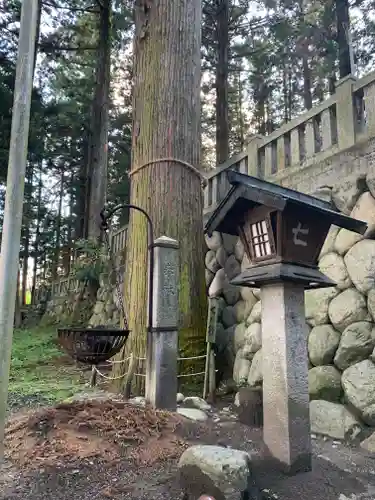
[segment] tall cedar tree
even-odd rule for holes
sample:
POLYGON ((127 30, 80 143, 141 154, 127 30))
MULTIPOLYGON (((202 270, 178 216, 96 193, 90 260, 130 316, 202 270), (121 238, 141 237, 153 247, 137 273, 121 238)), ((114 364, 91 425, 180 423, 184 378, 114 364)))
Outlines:
MULTIPOLYGON (((181 356, 194 356, 205 353, 206 298, 204 264, 204 243, 202 221, 202 197, 201 180, 197 174, 177 161, 182 159, 198 169, 200 162, 200 94, 201 0, 153 0, 136 0, 135 5, 134 82, 133 115, 132 170, 140 169, 131 178, 131 203, 141 207, 148 212, 154 224, 155 238, 165 235, 179 241, 180 283, 179 290, 180 312, 179 335, 181 356), (161 158, 177 159, 149 164, 161 158)), ((144 358, 146 345, 147 303, 147 235, 145 219, 142 215, 133 212, 130 217, 129 239, 128 243, 125 292, 128 302, 129 326, 132 332, 127 345, 127 351, 144 358)), ((114 375, 118 376, 127 368, 122 364, 115 364, 114 375)), ((136 382, 136 393, 141 391, 143 382, 139 377, 136 382)), ((121 378, 115 388, 121 389, 121 378)))

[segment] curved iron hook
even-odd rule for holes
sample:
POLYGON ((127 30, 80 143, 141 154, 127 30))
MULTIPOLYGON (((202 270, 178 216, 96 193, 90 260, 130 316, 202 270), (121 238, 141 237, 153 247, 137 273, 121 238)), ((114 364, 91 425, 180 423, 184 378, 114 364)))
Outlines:
MULTIPOLYGON (((144 215, 148 224, 148 250, 149 254, 148 287, 148 322, 147 335, 148 337, 147 346, 151 346, 151 339, 150 337, 152 333, 153 323, 153 280, 154 258, 154 230, 152 221, 149 215, 145 210, 138 206, 133 204, 119 204, 112 209, 107 211, 105 207, 100 211, 100 217, 102 221, 101 226, 102 229, 108 229, 108 220, 119 210, 125 208, 136 210, 144 215)), ((149 352, 146 361, 148 370, 146 371, 151 374, 151 352, 149 352)))

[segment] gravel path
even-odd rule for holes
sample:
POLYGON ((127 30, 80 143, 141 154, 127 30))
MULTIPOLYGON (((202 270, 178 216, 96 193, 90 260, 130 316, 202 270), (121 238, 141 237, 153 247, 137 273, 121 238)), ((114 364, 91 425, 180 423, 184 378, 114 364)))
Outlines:
MULTIPOLYGON (((196 425, 187 422, 183 435, 192 443, 218 444, 248 451, 253 455, 254 474, 261 489, 267 489, 280 500, 375 500, 375 459, 368 455, 358 448, 350 448, 340 443, 318 439, 314 439, 314 459, 313 472, 292 477, 286 477, 269 467, 261 456, 261 431, 241 425, 228 413, 226 417, 221 413, 219 422, 210 419, 207 426, 199 429, 196 425)), ((177 460, 167 461, 151 468, 139 468, 129 461, 124 460, 116 465, 109 466, 97 461, 88 462, 83 460, 68 468, 42 469, 33 473, 18 470, 11 464, 5 464, 0 471, 0 500, 92 500, 109 498, 116 500, 170 500, 183 497, 177 481, 177 460)))

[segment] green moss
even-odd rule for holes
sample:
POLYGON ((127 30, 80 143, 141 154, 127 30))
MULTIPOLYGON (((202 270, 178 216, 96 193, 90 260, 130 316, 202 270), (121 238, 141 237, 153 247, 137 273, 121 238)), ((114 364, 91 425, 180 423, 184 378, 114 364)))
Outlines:
POLYGON ((83 377, 73 364, 64 360, 63 353, 58 346, 56 330, 49 328, 38 328, 27 330, 15 330, 13 339, 11 365, 10 370, 9 392, 21 395, 41 395, 46 400, 53 402, 62 400, 83 389, 83 377))

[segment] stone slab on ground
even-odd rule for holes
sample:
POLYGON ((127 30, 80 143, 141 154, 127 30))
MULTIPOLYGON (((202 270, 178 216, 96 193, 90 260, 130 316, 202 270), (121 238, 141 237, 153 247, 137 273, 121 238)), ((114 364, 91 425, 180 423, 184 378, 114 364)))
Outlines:
POLYGON ((310 402, 310 410, 311 428, 312 432, 328 436, 335 439, 348 440, 354 439, 361 433, 362 427, 361 423, 359 421, 347 408, 340 404, 322 400, 314 400, 310 402))
POLYGON ((185 397, 181 404, 185 407, 188 408, 195 408, 204 411, 208 411, 211 409, 211 405, 207 403, 204 399, 197 396, 191 396, 189 397, 185 397))
POLYGON ((198 422, 202 422, 207 420, 207 414, 203 411, 199 409, 193 408, 177 408, 177 413, 182 416, 190 420, 196 421, 198 422))
POLYGON ((179 462, 179 477, 181 486, 185 494, 189 499, 194 500, 203 494, 212 496, 217 500, 223 500, 231 498, 235 495, 239 497, 248 492, 250 498, 257 500, 262 500, 262 496, 260 490, 256 491, 256 487, 251 472, 251 459, 248 453, 239 450, 231 449, 219 446, 196 445, 189 448, 182 455, 179 462))

